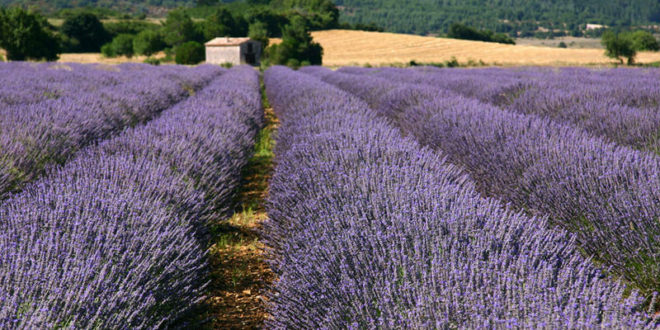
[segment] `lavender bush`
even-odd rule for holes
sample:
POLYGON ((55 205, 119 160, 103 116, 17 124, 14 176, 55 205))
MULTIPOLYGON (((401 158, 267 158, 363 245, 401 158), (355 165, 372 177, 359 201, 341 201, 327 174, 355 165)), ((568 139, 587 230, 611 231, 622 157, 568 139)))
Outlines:
MULTIPOLYGON (((0 199, 5 197, 7 193, 20 187, 23 183, 34 179, 49 165, 62 163, 78 150, 89 144, 109 137, 125 127, 144 122, 154 117, 161 111, 180 101, 221 73, 222 69, 212 66, 203 66, 192 69, 173 66, 156 67, 132 64, 117 67, 122 82, 103 87, 74 90, 67 90, 62 97, 50 98, 37 102, 19 102, 6 106, 0 106, 0 199)), ((83 72, 97 78, 87 78, 87 84, 106 83, 110 79, 107 74, 100 70, 82 69, 83 72)), ((52 75, 60 74, 65 77, 73 77, 69 70, 53 70, 52 75)), ((22 66, 18 64, 17 73, 21 73, 22 66)), ((68 87, 77 88, 77 84, 73 83, 68 87)), ((74 66, 79 69, 86 66, 74 66)), ((30 88, 26 88, 29 94, 30 88)))
POLYGON ((597 135, 617 143, 642 150, 649 150, 660 154, 660 112, 658 108, 660 101, 660 76, 656 70, 621 69, 598 71, 576 68, 564 68, 557 71, 539 68, 527 69, 511 69, 441 70, 430 68, 411 70, 393 68, 373 69, 355 68, 340 68, 340 72, 356 74, 368 74, 394 81, 428 85, 448 90, 520 113, 538 115, 560 122, 573 124, 592 134, 597 135))
POLYGON ((480 197, 470 179, 444 160, 441 154, 419 146, 413 139, 404 137, 359 99, 308 76, 280 67, 271 67, 264 76, 269 100, 281 120, 276 146, 277 164, 270 189, 269 216, 264 231, 273 258, 271 264, 278 277, 271 299, 269 328, 583 328, 591 327, 641 328, 653 326, 639 309, 640 298, 634 291, 624 299, 625 285, 605 278, 603 272, 579 254, 573 236, 561 230, 549 229, 545 218, 530 217, 512 211, 495 200, 480 197))
POLYGON ((208 277, 205 244, 200 238, 206 215, 226 208, 237 185, 241 167, 248 161, 254 138, 262 120, 258 76, 252 68, 238 67, 229 71, 187 100, 164 112, 158 119, 125 131, 117 137, 83 150, 62 168, 57 168, 5 201, 0 208, 0 328, 166 328, 201 299, 208 277))
POLYGON ((320 69, 307 69, 311 74, 315 72, 326 80, 367 100, 372 107, 389 118, 423 144, 442 150, 452 161, 465 167, 485 195, 498 197, 532 213, 551 216, 555 223, 576 234, 582 249, 640 288, 649 299, 660 288, 660 216, 660 158, 650 154, 615 145, 589 135, 578 129, 542 118, 503 111, 495 107, 445 91, 440 91, 424 86, 396 84, 380 78, 324 72, 320 69))

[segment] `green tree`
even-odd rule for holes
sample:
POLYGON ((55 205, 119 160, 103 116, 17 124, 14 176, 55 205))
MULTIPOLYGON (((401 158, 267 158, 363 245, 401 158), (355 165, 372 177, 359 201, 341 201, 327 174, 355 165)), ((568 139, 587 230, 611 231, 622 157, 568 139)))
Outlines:
POLYGON ((214 6, 218 4, 219 2, 219 0, 195 0, 195 5, 198 7, 203 7, 214 6))
POLYGON ((320 65, 322 61, 323 50, 319 43, 314 43, 304 18, 299 16, 294 16, 290 24, 284 28, 281 44, 269 46, 267 53, 269 61, 274 64, 308 63, 314 65, 320 65))
POLYGON ((636 51, 633 47, 633 43, 631 38, 625 34, 616 33, 612 31, 607 31, 603 33, 601 42, 606 49, 605 55, 609 57, 616 59, 623 63, 623 58, 627 58, 627 61, 629 65, 634 63, 634 59, 636 55, 636 51))
POLYGON ((196 33, 195 25, 190 17, 181 9, 169 11, 166 19, 163 23, 163 32, 165 44, 172 46, 178 46, 188 41, 195 40, 197 32, 196 33))
POLYGON ((629 37, 631 38, 633 48, 637 51, 656 51, 660 50, 660 46, 654 36, 650 32, 639 30, 634 32, 630 33, 629 37))
POLYGON ((151 30, 144 30, 135 36, 133 43, 133 49, 136 54, 150 56, 155 53, 163 49, 165 45, 162 36, 158 32, 151 30))
POLYGON ((73 52, 98 52, 101 46, 105 43, 110 40, 109 35, 103 25, 95 14, 87 12, 79 12, 65 19, 60 29, 63 35, 67 36, 67 50, 73 52))
POLYGON ((269 46, 269 41, 268 32, 265 24, 259 21, 257 21, 251 24, 250 24, 249 28, 248 37, 256 41, 260 41, 263 49, 269 46))
POLYGON ((228 36, 233 37, 238 37, 237 32, 238 32, 237 23, 230 11, 225 8, 219 8, 205 20, 203 27, 205 40, 210 40, 216 37, 224 37, 228 36))
POLYGON ((197 64, 205 60, 205 49, 203 45, 199 43, 194 41, 190 41, 182 44, 175 48, 175 62, 178 64, 186 64, 190 65, 197 64))
POLYGON ((331 0, 273 0, 270 4, 275 8, 287 11, 291 13, 304 16, 306 18, 308 26, 313 30, 336 28, 338 26, 339 16, 339 10, 331 0))
POLYGON ((8 10, 0 8, 0 47, 5 49, 7 53, 6 56, 8 60, 20 61, 29 59, 36 60, 46 60, 50 61, 57 60, 61 51, 60 46, 60 40, 50 31, 50 27, 46 20, 37 14, 31 13, 16 7, 8 10))
POLYGON ((134 36, 129 34, 120 34, 114 38, 111 44, 115 55, 120 56, 125 56, 131 58, 134 54, 133 44, 134 42, 134 36))

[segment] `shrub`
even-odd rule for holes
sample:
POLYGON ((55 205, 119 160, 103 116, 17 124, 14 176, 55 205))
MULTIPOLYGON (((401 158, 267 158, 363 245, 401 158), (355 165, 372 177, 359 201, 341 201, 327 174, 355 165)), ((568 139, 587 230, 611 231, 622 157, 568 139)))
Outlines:
POLYGON ((145 58, 144 63, 145 63, 153 65, 160 65, 160 60, 155 58, 150 57, 146 59, 145 58))
POLYGON ((136 54, 150 56, 155 53, 162 50, 165 46, 162 36, 158 32, 151 30, 144 30, 135 36, 133 43, 133 49, 136 54))
POLYGON ((507 44, 515 44, 515 41, 506 35, 505 34, 495 33, 489 30, 478 30, 472 27, 462 24, 458 23, 454 23, 449 27, 448 37, 458 39, 471 40, 489 42, 493 42, 507 44))
POLYGON ((104 57, 109 57, 107 58, 116 57, 112 43, 107 43, 101 47, 101 52, 104 57))
POLYGON ((130 58, 134 55, 133 42, 134 36, 127 34, 121 34, 114 38, 112 42, 105 45, 101 48, 101 53, 106 57, 126 56, 130 58))
POLYGON ((203 45, 199 43, 194 41, 190 41, 183 44, 175 48, 175 62, 178 64, 185 64, 192 65, 197 64, 205 60, 205 49, 203 45))

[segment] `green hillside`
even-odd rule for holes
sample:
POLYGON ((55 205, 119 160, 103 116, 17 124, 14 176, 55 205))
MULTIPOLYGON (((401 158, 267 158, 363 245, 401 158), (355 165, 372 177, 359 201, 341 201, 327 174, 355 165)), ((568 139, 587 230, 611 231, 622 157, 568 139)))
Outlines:
POLYGON ((472 0, 419 0, 411 1, 389 0, 336 0, 335 3, 341 8, 341 21, 353 23, 374 23, 392 32, 423 34, 432 33, 445 33, 452 22, 462 22, 472 26, 514 34, 519 31, 529 34, 540 28, 573 31, 579 31, 587 23, 604 24, 610 26, 638 26, 660 21, 660 2, 653 0, 472 0))
MULTIPOLYGON (((548 31, 555 31, 555 34, 565 34, 581 35, 587 23, 600 24, 615 27, 642 26, 660 22, 660 2, 655 0, 455 0, 414 0, 410 1, 390 0, 334 0, 341 13, 340 22, 369 24, 374 23, 390 32, 421 34, 446 33, 450 25, 455 22, 461 22, 474 27, 507 33, 513 36, 541 36, 548 31)), ((157 15, 177 6, 193 7, 198 3, 208 4, 230 2, 234 0, 0 0, 0 5, 8 5, 17 4, 35 7, 47 14, 63 9, 89 6, 128 14, 143 13, 157 15)), ((258 4, 267 4, 272 0, 235 0, 258 4)))
POLYGON ((195 0, 0 0, 0 5, 6 6, 11 5, 19 5, 26 7, 38 8, 42 13, 50 14, 62 9, 70 9, 84 7, 89 7, 107 9, 115 12, 131 14, 138 13, 163 13, 165 10, 181 6, 194 6, 195 0))

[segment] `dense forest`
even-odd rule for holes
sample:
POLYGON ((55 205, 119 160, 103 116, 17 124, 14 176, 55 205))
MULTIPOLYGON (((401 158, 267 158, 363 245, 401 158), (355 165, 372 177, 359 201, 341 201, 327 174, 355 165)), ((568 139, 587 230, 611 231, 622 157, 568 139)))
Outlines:
POLYGON ((621 27, 638 26, 660 22, 660 2, 653 0, 470 0, 422 0, 410 1, 388 0, 335 0, 341 11, 341 21, 353 23, 365 23, 372 22, 385 28, 386 31, 417 34, 446 33, 453 22, 459 22, 479 28, 521 36, 533 36, 535 32, 546 32, 546 30, 562 30, 569 34, 581 35, 586 23, 602 24, 612 27, 621 27))
MULTIPOLYGON (((417 34, 447 34, 452 23, 458 22, 480 29, 485 29, 514 36, 543 37, 568 34, 578 36, 583 35, 587 23, 606 25, 610 27, 624 27, 649 25, 660 21, 660 2, 653 0, 494 0, 420 0, 410 1, 388 0, 334 0, 340 11, 340 22, 383 27, 386 31, 417 34)), ((39 9, 42 13, 51 16, 63 9, 86 7, 102 8, 111 12, 134 15, 164 16, 167 10, 176 7, 204 7, 220 3, 234 2, 278 6, 282 3, 295 6, 296 0, 248 0, 242 1, 224 0, 38 0, 0 0, 0 5, 20 5, 39 9)), ((192 15, 203 13, 193 9, 192 15)))
POLYGON ((25 7, 38 8, 43 14, 53 14, 63 9, 71 9, 85 7, 89 7, 106 9, 111 12, 133 14, 162 14, 168 9, 184 6, 194 6, 195 0, 0 0, 0 6, 19 5, 25 7))

